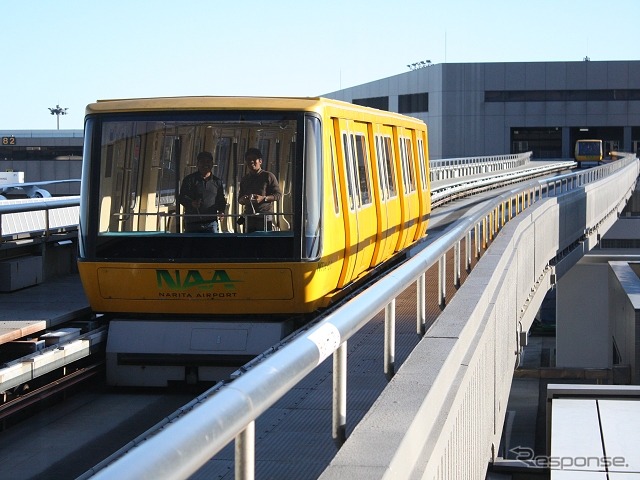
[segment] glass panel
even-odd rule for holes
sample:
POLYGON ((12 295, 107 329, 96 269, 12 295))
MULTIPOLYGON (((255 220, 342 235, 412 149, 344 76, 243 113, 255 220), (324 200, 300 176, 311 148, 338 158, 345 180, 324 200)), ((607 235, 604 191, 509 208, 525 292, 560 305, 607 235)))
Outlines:
POLYGON ((398 96, 398 112, 401 113, 428 112, 428 92, 423 93, 409 94, 402 94, 398 96))
POLYGON ((334 153, 334 141, 332 136, 330 141, 330 145, 332 145, 331 152, 331 177, 335 181, 331 182, 333 197, 334 207, 334 213, 339 214, 340 212, 338 190, 338 186, 336 161, 334 153))
POLYGON ((385 160, 387 164, 386 172, 388 176, 389 196, 392 198, 397 196, 396 182, 395 167, 395 160, 393 154, 392 144, 392 140, 390 136, 384 136, 384 144, 385 160))
POLYGON ((306 118, 305 153, 305 189, 303 205, 303 233, 304 243, 302 255, 303 259, 311 260, 319 258, 321 254, 322 202, 322 139, 320 122, 317 118, 309 116, 306 118))
POLYGON ((164 137, 164 142, 157 188, 158 193, 156 206, 167 206, 175 203, 175 193, 177 190, 177 171, 176 173, 177 162, 174 154, 179 148, 178 144, 180 138, 169 135, 164 137))
MULTIPOLYGON (((268 163, 275 172, 287 172, 281 186, 289 196, 269 195, 270 201, 259 205, 253 204, 257 216, 274 225, 269 231, 290 231, 293 220, 291 158, 295 157, 295 141, 291 141, 297 134, 297 120, 263 117, 239 120, 218 119, 215 114, 194 118, 182 119, 165 116, 161 119, 151 116, 122 120, 106 120, 102 122, 100 154, 99 233, 108 234, 131 232, 184 233, 246 233, 240 226, 247 211, 239 202, 238 193, 241 178, 247 173, 244 168, 244 151, 238 151, 238 145, 259 145, 264 149, 262 171, 268 163), (204 152, 209 159, 208 173, 199 172, 199 157, 204 152), (201 232, 186 228, 194 222, 203 225, 201 232), (287 145, 284 152, 280 145, 287 145), (215 229, 208 228, 215 223, 215 229)), ((256 191, 257 195, 265 196, 264 192, 256 191)), ((230 114, 216 114, 224 118, 230 114)))
POLYGON ((410 171, 407 158, 406 144, 404 138, 400 138, 400 148, 401 164, 404 193, 407 194, 411 192, 411 186, 410 171))
POLYGON ((386 163, 384 156, 384 149, 382 143, 382 138, 378 134, 375 138, 377 160, 378 172, 378 177, 379 183, 381 187, 381 197, 383 201, 387 199, 389 195, 389 187, 387 181, 386 163))
POLYGON ((418 143, 419 163, 421 183, 424 189, 428 188, 427 187, 426 165, 424 153, 424 147, 422 139, 418 139, 418 143))
POLYGON ((359 179, 361 205, 367 205, 373 202, 372 201, 370 190, 370 181, 369 162, 365 136, 359 134, 355 136, 355 149, 358 175, 359 179))
POLYGON ((415 167, 413 156, 412 142, 410 138, 405 138, 404 141, 405 145, 406 157, 408 168, 409 177, 408 175, 408 192, 412 192, 416 190, 415 167))
POLYGON ((342 136, 344 157, 345 159, 345 168, 347 176, 347 191, 349 203, 349 209, 354 211, 355 205, 355 197, 353 189, 354 187, 352 167, 352 163, 351 150, 349 143, 349 138, 347 133, 343 133, 342 136))

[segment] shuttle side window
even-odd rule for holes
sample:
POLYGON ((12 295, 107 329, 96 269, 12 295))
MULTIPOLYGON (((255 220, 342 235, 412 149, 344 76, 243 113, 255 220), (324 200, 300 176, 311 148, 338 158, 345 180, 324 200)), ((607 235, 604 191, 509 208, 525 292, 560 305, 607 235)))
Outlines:
POLYGON ((400 153, 401 169, 403 186, 403 190, 405 194, 409 192, 408 183, 408 167, 406 157, 406 148, 404 143, 404 139, 400 138, 399 144, 400 148, 400 153))
POLYGON ((349 210, 355 210, 355 204, 354 183, 352 167, 352 158, 350 144, 348 135, 345 131, 342 135, 344 158, 345 164, 347 191, 348 198, 349 204, 349 210))
POLYGON ((411 145, 410 139, 406 138, 401 138, 400 140, 402 165, 403 169, 404 190, 407 194, 416 190, 415 183, 415 175, 411 145))
POLYGON ((320 258, 322 246, 321 242, 322 218, 322 141, 320 120, 307 115, 305 129, 305 184, 303 204, 303 228, 304 242, 302 254, 302 258, 312 260, 320 258))
POLYGON ((407 160, 409 168, 409 178, 410 192, 416 191, 416 184, 415 165, 414 161, 413 154, 412 142, 410 138, 405 138, 406 149, 407 155, 407 160))
POLYGON ((331 161, 331 177, 335 180, 331 182, 334 206, 334 213, 339 214, 340 212, 338 190, 337 171, 335 153, 335 140, 332 135, 330 138, 331 151, 330 149, 331 161))
POLYGON ((389 196, 388 174, 386 170, 386 161, 384 157, 384 148, 382 142, 382 137, 376 134, 375 138, 375 142, 377 158, 378 172, 378 176, 379 182, 381 189, 381 197, 384 202, 389 196))
POLYGON ((390 136, 384 136, 384 149, 385 161, 387 165, 386 171, 388 176, 389 196, 390 198, 397 196, 396 183, 396 178, 394 164, 395 166, 395 160, 393 157, 392 140, 390 136))
POLYGON ((423 190, 427 190, 427 184, 426 165, 424 153, 424 147, 422 139, 418 139, 418 145, 419 165, 421 182, 423 190))
POLYGON ((370 188, 371 180, 370 182, 369 159, 366 143, 366 139, 364 135, 359 134, 355 136, 355 153, 357 165, 357 170, 359 185, 361 204, 363 205, 367 205, 372 203, 370 188))

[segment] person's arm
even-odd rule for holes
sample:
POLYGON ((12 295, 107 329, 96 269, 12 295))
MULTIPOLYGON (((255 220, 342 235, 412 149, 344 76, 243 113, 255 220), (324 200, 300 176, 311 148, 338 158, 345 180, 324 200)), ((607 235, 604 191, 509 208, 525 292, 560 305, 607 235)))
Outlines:
POLYGON ((277 179, 273 173, 269 173, 268 183, 266 190, 266 195, 264 198, 263 202, 267 203, 271 203, 281 200, 282 194, 279 183, 277 179))

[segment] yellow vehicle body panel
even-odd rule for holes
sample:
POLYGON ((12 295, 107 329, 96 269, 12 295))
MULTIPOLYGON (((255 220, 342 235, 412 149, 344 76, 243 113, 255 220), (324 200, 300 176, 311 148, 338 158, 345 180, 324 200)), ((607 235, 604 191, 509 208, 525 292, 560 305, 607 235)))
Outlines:
POLYGON ((324 305, 328 301, 323 297, 333 289, 331 275, 332 267, 326 262, 275 264, 216 264, 214 269, 202 264, 134 264, 106 262, 79 262, 79 272, 89 301, 95 312, 213 315, 236 314, 278 314, 311 312, 324 305))

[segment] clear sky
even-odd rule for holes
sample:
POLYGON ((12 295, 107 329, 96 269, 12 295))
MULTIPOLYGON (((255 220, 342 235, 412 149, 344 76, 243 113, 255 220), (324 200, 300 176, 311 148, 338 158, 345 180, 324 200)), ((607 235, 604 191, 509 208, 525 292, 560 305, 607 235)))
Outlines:
POLYGON ((3 55, 0 64, 0 130, 25 129, 56 129, 56 118, 48 110, 58 105, 67 109, 67 115, 59 117, 61 129, 83 129, 84 106, 98 99, 185 95, 246 95, 315 96, 409 71, 406 64, 427 60, 436 63, 546 61, 580 61, 587 55, 592 61, 640 60, 640 0, 631 0, 273 0, 0 0, 0 43, 3 55))

